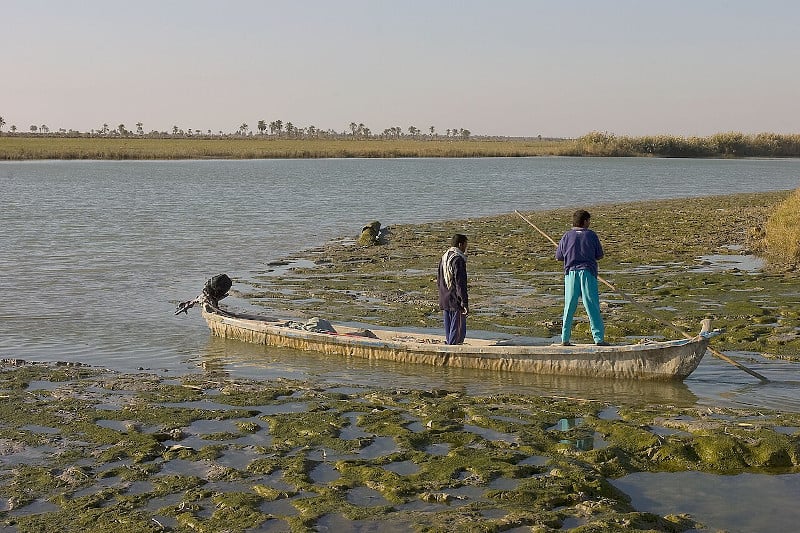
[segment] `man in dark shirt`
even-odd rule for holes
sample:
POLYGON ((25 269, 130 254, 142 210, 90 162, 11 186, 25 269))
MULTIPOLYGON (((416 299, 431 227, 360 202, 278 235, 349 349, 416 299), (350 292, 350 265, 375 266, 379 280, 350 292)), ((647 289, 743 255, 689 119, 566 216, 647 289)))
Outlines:
POLYGON ((600 311, 598 285, 598 261, 604 254, 600 241, 596 233, 588 228, 591 214, 584 210, 577 210, 573 216, 573 227, 561 239, 556 250, 556 259, 564 262, 565 282, 565 299, 562 330, 562 345, 569 346, 574 315, 579 297, 581 297, 589 318, 591 331, 594 341, 598 345, 608 345, 604 339, 604 326, 600 311))
POLYGON ((466 260, 467 236, 460 234, 455 234, 452 239, 452 246, 443 254, 438 267, 437 282, 439 297, 439 306, 443 313, 443 317, 446 340, 446 344, 462 344, 466 335, 466 318, 469 308, 468 302, 466 260))

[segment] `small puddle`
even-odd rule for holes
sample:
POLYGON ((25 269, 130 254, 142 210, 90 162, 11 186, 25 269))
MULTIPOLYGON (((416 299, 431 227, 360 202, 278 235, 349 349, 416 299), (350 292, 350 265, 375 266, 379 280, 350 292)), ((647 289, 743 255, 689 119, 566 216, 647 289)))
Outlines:
POLYGON ((598 418, 604 420, 621 420, 622 418, 619 413, 618 407, 608 407, 604 409, 597 414, 598 418))
POLYGON ((215 459, 215 462, 223 466, 233 468, 239 470, 243 470, 253 461, 263 456, 263 454, 258 453, 253 449, 231 449, 229 448, 223 452, 221 456, 215 459))
POLYGON ((691 272, 710 272, 730 270, 734 269, 746 272, 758 272, 764 267, 764 260, 752 255, 733 255, 717 254, 713 255, 701 256, 698 260, 702 263, 699 267, 692 269, 691 272))
POLYGON ((800 474, 771 475, 759 474, 719 475, 688 471, 672 473, 634 473, 609 482, 631 497, 631 503, 637 511, 654 513, 660 515, 687 513, 707 527, 709 531, 722 530, 747 532, 786 531, 796 531, 800 518, 800 506, 787 505, 787 494, 800 495, 800 474))
POLYGON ((472 425, 464 424, 462 429, 464 430, 478 435, 489 441, 500 441, 508 443, 518 443, 519 441, 518 436, 500 432, 494 430, 472 425))
POLYGON ((394 472, 400 475, 410 475, 415 473, 419 471, 419 466, 411 460, 405 460, 407 461, 394 462, 383 466, 384 469, 394 472))
POLYGON ((309 407, 309 404, 305 402, 291 402, 287 403, 274 405, 266 405, 255 408, 260 411, 262 415, 285 414, 303 413, 307 411, 309 407))
POLYGON ((502 490, 515 490, 518 486, 521 480, 501 476, 493 480, 487 485, 489 489, 502 490))
POLYGON ((423 451, 429 454, 436 456, 444 456, 448 454, 450 450, 450 443, 435 443, 425 447, 423 451))
POLYGON ((351 520, 340 514, 327 514, 318 519, 313 531, 320 532, 336 533, 347 532, 356 532, 405 533, 416 530, 414 521, 409 519, 394 519, 390 521, 384 520, 351 520))
POLYGON ((60 510, 60 507, 44 499, 37 499, 29 504, 19 508, 8 511, 9 516, 17 517, 56 512, 60 510))
POLYGON ((392 437, 381 436, 383 437, 376 437, 370 445, 358 451, 359 458, 364 459, 374 459, 381 456, 391 454, 400 450, 397 444, 392 437))
POLYGON ((390 505, 390 502, 387 501, 379 491, 366 487, 355 487, 347 492, 346 500, 351 504, 363 507, 370 507, 390 505))
POLYGON ((315 483, 329 483, 336 480, 340 477, 340 473, 333 467, 325 463, 320 463, 309 472, 309 478, 315 483))
POLYGON ((96 420, 97 425, 104 428, 109 429, 123 433, 128 433, 130 426, 133 422, 132 421, 104 419, 96 420))
POLYGON ((269 502, 265 502, 261 504, 260 509, 263 513, 278 516, 295 516, 299 515, 299 511, 292 505, 291 500, 283 498, 285 499, 280 499, 269 502))
POLYGON ((414 433, 420 433, 424 431, 426 429, 421 422, 417 421, 413 421, 405 425, 404 427, 410 431, 414 433))
POLYGON ((357 425, 357 418, 363 413, 353 412, 348 412, 342 416, 350 421, 350 425, 341 429, 339 433, 339 438, 345 440, 350 440, 365 437, 371 437, 372 435, 366 432, 357 425))
POLYGON ((545 456, 530 456, 518 462, 517 465, 524 465, 543 466, 547 464, 551 459, 545 456))
POLYGON ((53 391, 67 384, 67 382, 55 382, 40 380, 35 380, 30 382, 26 388, 26 391, 34 391, 38 390, 53 391))

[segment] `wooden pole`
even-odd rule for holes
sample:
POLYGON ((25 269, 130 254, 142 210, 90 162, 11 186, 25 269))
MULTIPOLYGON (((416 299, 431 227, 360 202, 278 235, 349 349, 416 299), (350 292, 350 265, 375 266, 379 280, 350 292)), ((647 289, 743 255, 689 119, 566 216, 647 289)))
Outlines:
MULTIPOLYGON (((657 320, 662 324, 688 339, 692 339, 692 336, 671 322, 664 319, 658 316, 648 309, 637 302, 631 297, 598 275, 598 280, 636 307, 640 311, 657 320)), ((743 365, 711 347, 706 348, 716 357, 723 360, 757 378, 763 382, 769 382, 767 378, 743 365)), ((558 244, 546 233, 539 228, 526 217, 516 210, 514 212, 548 240, 555 246, 558 244)))

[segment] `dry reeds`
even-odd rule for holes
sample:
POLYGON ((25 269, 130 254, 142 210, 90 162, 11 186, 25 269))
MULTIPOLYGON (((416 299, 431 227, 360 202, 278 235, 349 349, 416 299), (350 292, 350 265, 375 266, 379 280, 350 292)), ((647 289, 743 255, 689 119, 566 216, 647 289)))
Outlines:
POLYGON ((764 253, 767 260, 773 268, 792 269, 800 269, 800 189, 797 189, 792 195, 778 205, 767 221, 764 228, 764 253))

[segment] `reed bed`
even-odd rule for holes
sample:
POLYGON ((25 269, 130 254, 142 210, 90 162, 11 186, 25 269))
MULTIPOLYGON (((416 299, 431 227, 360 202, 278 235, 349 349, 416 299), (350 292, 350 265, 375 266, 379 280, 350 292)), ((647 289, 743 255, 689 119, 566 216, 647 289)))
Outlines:
POLYGON ((707 137, 685 137, 666 135, 635 137, 617 136, 611 133, 593 132, 579 138, 571 147, 564 147, 567 151, 562 155, 587 156, 648 156, 700 158, 711 157, 800 157, 800 134, 786 134, 764 133, 748 135, 737 132, 718 133, 707 137))
POLYGON ((407 157, 510 157, 558 155, 573 141, 553 140, 503 140, 335 139, 287 139, 265 138, 134 138, 80 137, 38 137, 0 136, 0 160, 65 159, 98 159, 115 160, 138 159, 237 159, 318 158, 384 158, 407 157))
POLYGON ((768 219, 764 227, 764 255, 773 268, 794 270, 800 268, 800 189, 796 189, 794 193, 776 207, 768 219))
POLYGON ((521 157, 544 156, 668 157, 704 158, 727 157, 800 157, 800 134, 783 134, 765 133, 750 135, 734 132, 720 133, 707 137, 685 137, 665 135, 636 137, 618 136, 610 133, 593 132, 576 139, 471 138, 467 139, 424 138, 284 138, 268 136, 180 137, 60 136, 0 135, 0 160, 63 159, 96 159, 113 160, 136 159, 249 159, 451 157, 521 157))

